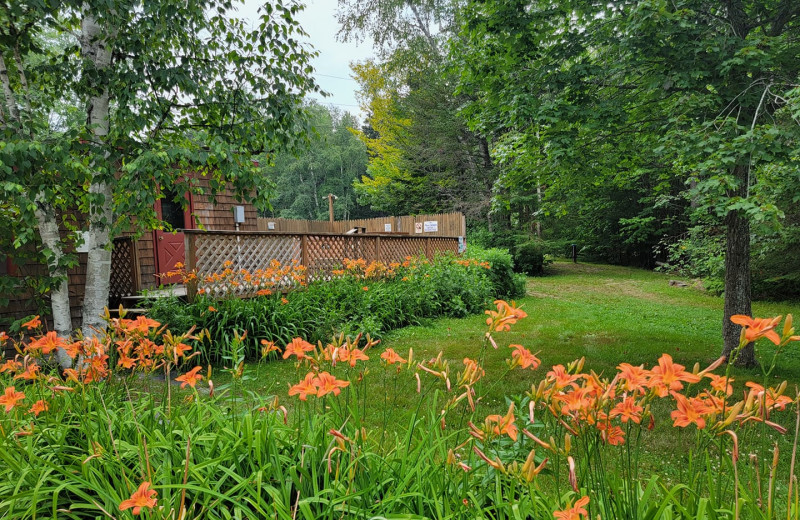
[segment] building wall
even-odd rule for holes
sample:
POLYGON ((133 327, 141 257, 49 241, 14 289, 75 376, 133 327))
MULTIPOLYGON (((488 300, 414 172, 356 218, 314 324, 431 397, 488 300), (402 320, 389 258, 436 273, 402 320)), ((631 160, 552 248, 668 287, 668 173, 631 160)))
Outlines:
MULTIPOLYGON (((227 190, 217 196, 216 205, 212 204, 208 196, 192 196, 193 213, 198 217, 203 228, 211 230, 235 230, 232 206, 239 205, 245 206, 245 221, 239 228, 243 231, 256 231, 258 227, 257 212, 252 204, 236 201, 231 191, 227 190)), ((152 231, 146 231, 136 240, 137 258, 139 266, 139 286, 143 289, 152 289, 158 287, 159 283, 156 273, 156 254, 154 246, 154 235, 152 231)), ((87 254, 78 253, 78 265, 68 271, 71 312, 74 328, 80 325, 85 286, 87 254)), ((38 312, 30 293, 11 295, 9 306, 0 307, 0 330, 5 330, 8 323, 38 312)), ((21 276, 40 276, 46 273, 46 267, 33 261, 25 265, 16 266, 16 275, 21 276)), ((208 181, 202 178, 200 185, 207 191, 208 181)), ((134 235, 130 230, 122 235, 134 235)), ((13 252, 8 252, 9 256, 13 259, 13 252)))

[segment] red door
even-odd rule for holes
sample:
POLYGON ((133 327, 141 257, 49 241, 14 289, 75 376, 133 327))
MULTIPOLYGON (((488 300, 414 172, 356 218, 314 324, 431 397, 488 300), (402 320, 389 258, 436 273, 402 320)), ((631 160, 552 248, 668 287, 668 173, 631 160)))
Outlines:
POLYGON ((185 196, 187 200, 186 209, 182 207, 181 202, 175 200, 175 191, 168 189, 162 189, 163 198, 156 201, 155 208, 159 220, 165 223, 165 227, 171 228, 173 231, 154 230, 154 236, 156 263, 156 275, 158 284, 165 284, 180 283, 182 279, 178 275, 166 276, 168 272, 175 270, 178 263, 185 263, 185 249, 184 234, 180 231, 191 227, 192 220, 191 213, 191 198, 188 192, 185 196))

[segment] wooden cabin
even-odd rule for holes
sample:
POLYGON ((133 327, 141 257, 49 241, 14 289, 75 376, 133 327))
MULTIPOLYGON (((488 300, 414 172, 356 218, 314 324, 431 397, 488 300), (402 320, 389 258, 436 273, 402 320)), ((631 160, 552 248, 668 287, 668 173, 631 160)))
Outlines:
MULTIPOLYGON (((109 304, 113 307, 117 306, 123 296, 133 295, 144 289, 153 289, 163 284, 173 283, 179 281, 162 276, 173 269, 178 262, 185 263, 184 234, 180 232, 167 232, 156 230, 145 232, 136 239, 132 231, 114 239, 112 258, 111 281, 109 304)), ((231 230, 254 231, 258 229, 257 212, 252 204, 236 201, 231 190, 227 190, 217 195, 215 204, 206 196, 187 194, 188 204, 184 210, 174 199, 174 194, 165 189, 165 196, 156 202, 155 211, 159 218, 176 230, 199 228, 210 230, 231 230), (234 216, 235 206, 241 206, 240 213, 244 220, 237 225, 234 216)), ((68 278, 73 324, 76 328, 80 324, 86 275, 87 253, 78 253, 79 264, 68 271, 68 278)), ((0 308, 0 330, 5 330, 10 322, 34 314, 40 314, 43 309, 37 307, 31 293, 25 294, 3 295, 10 300, 9 305, 0 308)), ((30 262, 19 265, 15 263, 13 251, 0 256, 0 273, 20 277, 46 275, 46 266, 30 262)), ((203 178, 200 185, 208 191, 208 182, 203 178)))

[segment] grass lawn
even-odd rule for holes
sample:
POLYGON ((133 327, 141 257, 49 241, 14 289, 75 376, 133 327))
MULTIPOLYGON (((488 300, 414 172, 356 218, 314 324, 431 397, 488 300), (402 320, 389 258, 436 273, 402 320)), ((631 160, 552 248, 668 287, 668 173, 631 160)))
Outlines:
MULTIPOLYGON (((479 405, 478 415, 505 412, 505 396, 520 396, 541 380, 550 366, 569 362, 585 355, 586 369, 611 375, 619 363, 654 365, 661 353, 670 353, 676 361, 690 368, 697 362, 704 366, 717 358, 721 350, 722 299, 693 288, 680 288, 669 285, 670 276, 638 269, 613 266, 560 262, 551 267, 548 277, 529 278, 526 297, 517 301, 529 314, 508 332, 494 334, 500 349, 487 348, 484 366, 487 374, 483 390, 487 394, 479 405), (539 354, 543 365, 535 372, 518 370, 507 373, 508 344, 519 343, 539 354)), ((419 402, 414 375, 404 372, 398 376, 381 367, 379 357, 384 348, 391 347, 404 356, 412 348, 416 359, 433 358, 441 351, 451 363, 451 373, 459 372, 463 357, 479 357, 485 329, 485 315, 458 319, 442 319, 392 332, 369 354, 371 359, 359 367, 366 370, 367 392, 373 405, 366 410, 365 419, 369 426, 391 430, 395 424, 405 426, 419 402)), ((249 365, 244 388, 263 398, 274 394, 292 410, 299 402, 287 396, 288 385, 298 382, 306 372, 287 360, 249 365)), ((685 456, 689 449, 664 419, 644 440, 645 466, 658 467, 664 455, 685 456)), ((792 345, 781 357, 774 378, 795 383, 800 382, 800 348, 792 345)), ((756 302, 753 306, 755 316, 800 315, 800 304, 787 302, 756 302)), ((760 370, 733 369, 738 388, 747 380, 763 381, 760 370)), ((423 387, 444 389, 440 381, 422 372, 423 387)), ((669 418, 669 405, 665 400, 661 417, 669 418)), ((772 435, 768 433, 757 441, 771 444, 772 435)), ((786 437, 778 442, 789 450, 790 439, 786 437)), ((790 416, 779 420, 789 426, 790 416)), ((762 341, 757 347, 767 349, 767 343, 762 341)), ((217 375, 217 383, 224 383, 224 377, 217 375)))
MULTIPOLYGON (((500 349, 487 351, 485 368, 489 377, 503 374, 509 351, 505 346, 518 342, 539 355, 543 366, 536 372, 511 371, 492 397, 499 401, 503 396, 522 393, 541 378, 546 367, 586 357, 586 370, 611 373, 620 362, 653 366, 662 352, 671 354, 674 360, 691 368, 695 363, 708 364, 718 357, 721 347, 722 298, 709 295, 697 289, 669 286, 670 276, 639 269, 603 265, 557 262, 550 268, 548 276, 528 279, 527 296, 517 302, 529 314, 508 332, 494 334, 500 349)), ((407 327, 387 334, 367 364, 377 385, 381 383, 378 354, 386 347, 393 348, 402 355, 412 348, 418 358, 435 357, 440 350, 446 358, 459 365, 464 357, 478 357, 485 328, 485 315, 459 319, 439 319, 420 326, 407 327)), ((293 362, 280 361, 251 365, 249 372, 254 378, 247 383, 247 388, 256 392, 284 394, 288 383, 294 383, 301 374, 295 371, 293 362)), ((800 347, 790 347, 783 355, 774 374, 776 379, 800 382, 800 347)), ((755 316, 771 316, 790 313, 800 316, 800 302, 753 302, 755 316)), ((762 380, 761 371, 734 369, 732 374, 739 380, 762 380)), ((767 343, 759 342, 760 355, 768 354, 767 343)))

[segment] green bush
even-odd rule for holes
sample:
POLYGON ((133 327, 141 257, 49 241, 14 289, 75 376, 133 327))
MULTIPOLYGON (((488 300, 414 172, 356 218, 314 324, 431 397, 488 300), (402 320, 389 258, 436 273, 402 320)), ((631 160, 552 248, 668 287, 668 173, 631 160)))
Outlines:
POLYGON ((534 241, 529 241, 516 246, 514 250, 514 265, 516 270, 531 276, 539 276, 543 275, 545 266, 552 262, 549 257, 545 257, 541 243, 534 241))
POLYGON ((488 262, 492 268, 489 271, 489 277, 491 281, 494 295, 499 298, 504 299, 517 298, 525 295, 526 280, 525 275, 514 274, 514 263, 511 255, 507 250, 496 248, 486 249, 473 245, 469 245, 466 253, 469 258, 473 258, 481 262, 488 262))
POLYGON ((343 333, 354 336, 360 333, 379 337, 391 330, 418 323, 424 319, 440 317, 460 317, 481 312, 493 298, 505 298, 524 293, 524 280, 515 288, 511 283, 514 279, 509 255, 492 252, 494 268, 489 269, 451 257, 442 257, 433 262, 417 261, 410 267, 398 267, 392 276, 375 280, 346 275, 326 281, 313 282, 305 290, 248 299, 215 300, 202 296, 193 303, 185 303, 177 299, 156 300, 147 315, 167 325, 174 331, 184 332, 194 325, 209 332, 200 349, 203 363, 219 363, 236 334, 248 333, 243 343, 245 358, 259 359, 262 339, 284 345, 297 336, 313 342, 329 340, 332 335, 343 333))

